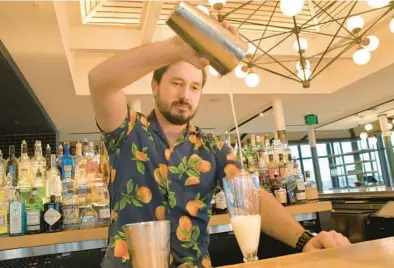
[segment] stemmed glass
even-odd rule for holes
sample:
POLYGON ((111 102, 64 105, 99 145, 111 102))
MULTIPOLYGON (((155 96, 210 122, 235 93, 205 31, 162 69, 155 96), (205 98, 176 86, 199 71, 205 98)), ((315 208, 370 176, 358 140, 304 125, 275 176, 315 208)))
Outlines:
POLYGON ((234 178, 223 178, 223 186, 226 197, 227 205, 233 230, 235 234, 237 242, 242 252, 244 258, 244 262, 258 261, 257 253, 259 242, 261 225, 260 204, 260 189, 258 177, 245 171, 241 171, 234 178))

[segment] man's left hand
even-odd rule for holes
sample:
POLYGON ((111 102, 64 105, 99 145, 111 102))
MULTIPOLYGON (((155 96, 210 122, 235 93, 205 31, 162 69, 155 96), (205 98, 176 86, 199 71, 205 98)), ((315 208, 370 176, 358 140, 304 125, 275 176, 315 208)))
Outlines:
POLYGON ((328 248, 331 248, 347 246, 351 244, 349 240, 341 234, 334 231, 326 232, 327 231, 322 231, 316 236, 311 239, 305 246, 303 250, 305 252, 311 251, 328 248))

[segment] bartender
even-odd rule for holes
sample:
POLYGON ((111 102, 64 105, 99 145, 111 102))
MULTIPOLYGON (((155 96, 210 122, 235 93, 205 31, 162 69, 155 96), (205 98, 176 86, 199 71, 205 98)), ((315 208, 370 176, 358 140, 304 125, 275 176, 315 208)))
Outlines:
MULTIPOLYGON (((205 134, 190 122, 198 110, 202 90, 206 82, 205 67, 209 64, 209 60, 198 54, 178 37, 175 36, 166 40, 143 45, 118 54, 104 61, 91 70, 89 74, 89 82, 92 101, 98 126, 103 133, 111 164, 111 180, 109 184, 111 203, 111 223, 109 229, 109 244, 102 264, 103 268, 115 268, 130 267, 130 262, 122 226, 126 224, 158 220, 169 220, 171 224, 171 250, 170 261, 171 267, 212 267, 208 251, 209 237, 207 230, 209 219, 210 204, 215 188, 223 177, 231 177, 237 175, 240 166, 228 146, 215 137, 205 134), (147 117, 135 111, 127 102, 126 96, 122 89, 153 71, 153 77, 151 83, 152 91, 155 102, 155 108, 147 117)), ((349 245, 348 239, 335 231, 325 232, 315 235, 303 228, 270 194, 263 190, 262 228, 265 233, 301 251, 309 251, 349 245)), ((223 20, 222 25, 237 36, 238 30, 223 20)))

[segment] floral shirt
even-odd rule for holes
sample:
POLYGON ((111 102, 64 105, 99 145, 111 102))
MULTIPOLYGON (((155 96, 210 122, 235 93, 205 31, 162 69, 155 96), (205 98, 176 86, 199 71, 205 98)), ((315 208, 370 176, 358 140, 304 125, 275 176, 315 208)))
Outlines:
POLYGON ((109 186, 111 201, 111 223, 109 229, 109 244, 102 264, 104 268, 127 268, 131 266, 122 226, 131 223, 159 220, 169 220, 171 224, 171 250, 170 261, 171 267, 212 267, 208 251, 209 240, 208 225, 211 213, 210 203, 215 189, 224 176, 231 177, 239 171, 235 161, 235 156, 227 146, 215 136, 204 134, 190 123, 187 130, 171 147, 158 123, 154 110, 147 118, 129 108, 127 117, 119 128, 111 133, 104 133, 104 139, 110 160, 111 168, 111 179, 109 186))

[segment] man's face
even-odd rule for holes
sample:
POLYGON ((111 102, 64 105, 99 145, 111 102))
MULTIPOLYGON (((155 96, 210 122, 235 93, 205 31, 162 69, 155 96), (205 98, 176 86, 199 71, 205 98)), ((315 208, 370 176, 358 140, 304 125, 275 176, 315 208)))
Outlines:
POLYGON ((202 71, 187 62, 179 62, 168 67, 167 71, 164 73, 160 85, 153 81, 152 87, 156 102, 156 107, 165 118, 171 123, 177 125, 183 125, 189 122, 194 116, 197 111, 203 83, 202 71))

